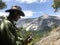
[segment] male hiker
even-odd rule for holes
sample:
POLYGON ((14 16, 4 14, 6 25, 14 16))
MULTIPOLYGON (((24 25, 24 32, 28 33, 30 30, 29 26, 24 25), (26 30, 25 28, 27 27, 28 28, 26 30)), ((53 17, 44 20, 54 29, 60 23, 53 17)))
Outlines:
MULTIPOLYGON (((20 39, 18 38, 18 34, 17 34, 18 33, 18 30, 17 27, 15 25, 14 21, 16 21, 21 18, 21 16, 25 16, 22 10, 21 7, 18 6, 12 6, 12 8, 11 9, 6 10, 6 12, 9 12, 9 16, 7 17, 7 19, 4 19, 1 21, 1 23, 0 23, 0 45, 17 45, 16 41, 18 41, 20 39)), ((26 40, 23 41, 24 40, 20 41, 20 44, 19 45, 27 45, 29 41, 30 43, 31 39, 30 36, 26 38, 26 40), (28 40, 29 39, 29 40, 28 40), (26 43, 27 42, 27 43, 26 43), (25 43, 26 43, 26 44, 25 43)))

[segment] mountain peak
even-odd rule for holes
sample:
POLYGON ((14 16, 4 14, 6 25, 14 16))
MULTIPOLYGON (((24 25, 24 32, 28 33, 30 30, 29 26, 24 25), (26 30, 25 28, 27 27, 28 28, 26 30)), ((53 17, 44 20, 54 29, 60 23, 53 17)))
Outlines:
POLYGON ((40 18, 45 19, 49 18, 49 15, 47 14, 43 14, 45 15, 41 15, 43 16, 40 18))

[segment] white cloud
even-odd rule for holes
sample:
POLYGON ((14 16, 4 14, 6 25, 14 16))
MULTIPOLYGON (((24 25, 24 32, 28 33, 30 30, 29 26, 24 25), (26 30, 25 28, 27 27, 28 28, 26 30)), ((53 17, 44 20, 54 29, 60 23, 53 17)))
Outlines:
POLYGON ((2 0, 5 1, 13 1, 11 0, 2 0))
POLYGON ((0 16, 3 16, 4 17, 9 15, 9 13, 1 12, 0 11, 0 16))
POLYGON ((35 14, 42 14, 44 12, 34 12, 30 10, 26 10, 24 11, 25 17, 21 17, 24 18, 30 18, 35 14))
POLYGON ((43 3, 49 1, 47 0, 40 0, 40 3, 43 3))
POLYGON ((37 0, 15 0, 18 1, 21 3, 30 3, 37 2, 37 0))
POLYGON ((35 3, 44 3, 50 1, 48 0, 2 0, 6 2, 7 1, 8 2, 12 1, 16 1, 22 3, 28 3, 26 4, 35 3))
POLYGON ((25 17, 21 17, 24 18, 28 18, 32 16, 33 16, 34 12, 29 10, 26 10, 24 11, 25 17))
POLYGON ((44 3, 50 1, 48 0, 15 0, 18 1, 21 3, 28 3, 26 4, 35 3, 44 3))

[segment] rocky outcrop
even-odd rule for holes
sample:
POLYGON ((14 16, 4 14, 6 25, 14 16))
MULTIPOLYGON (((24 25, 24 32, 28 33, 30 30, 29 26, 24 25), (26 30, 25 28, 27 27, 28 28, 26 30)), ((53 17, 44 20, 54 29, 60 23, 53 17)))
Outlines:
POLYGON ((60 45, 60 27, 56 28, 58 29, 55 29, 51 32, 50 32, 49 36, 43 38, 38 42, 37 42, 32 45, 60 45))

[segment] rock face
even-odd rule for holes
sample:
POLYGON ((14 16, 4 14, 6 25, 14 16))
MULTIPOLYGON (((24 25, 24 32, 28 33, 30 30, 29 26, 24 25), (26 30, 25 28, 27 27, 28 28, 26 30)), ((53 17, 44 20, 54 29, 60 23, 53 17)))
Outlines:
POLYGON ((46 14, 44 14, 44 15, 37 18, 31 18, 19 20, 18 24, 17 25, 18 27, 22 27, 26 29, 27 30, 41 30, 48 27, 51 28, 54 26, 52 25, 60 26, 60 18, 56 16, 50 16, 46 14))
POLYGON ((33 45, 38 45, 36 44, 41 45, 60 45, 60 27, 59 27, 53 31, 49 34, 49 36, 43 38, 38 42, 34 43, 33 45))

